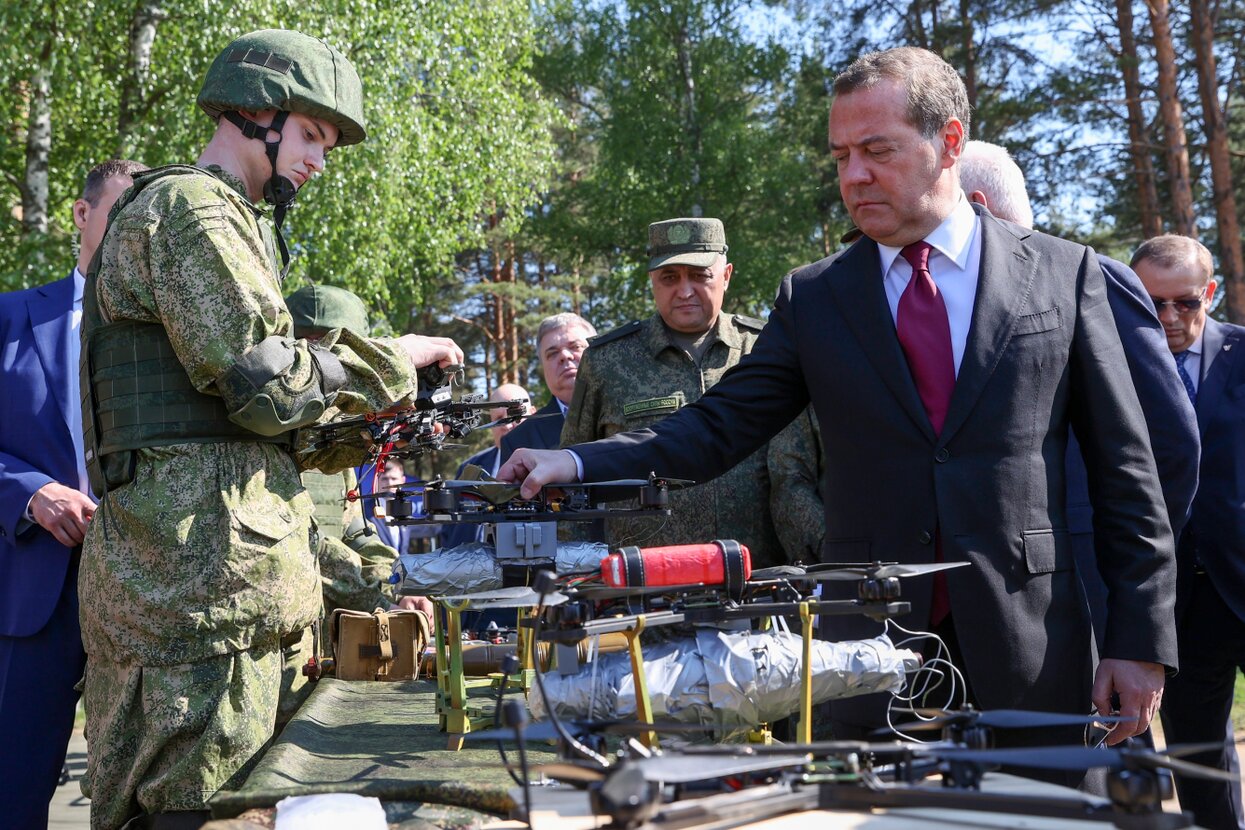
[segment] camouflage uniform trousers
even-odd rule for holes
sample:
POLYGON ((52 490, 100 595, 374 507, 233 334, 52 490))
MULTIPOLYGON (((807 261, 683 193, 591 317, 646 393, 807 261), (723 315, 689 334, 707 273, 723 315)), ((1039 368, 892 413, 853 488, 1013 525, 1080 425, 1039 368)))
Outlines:
POLYGON ((283 660, 278 643, 181 665, 151 666, 94 659, 88 666, 83 705, 91 714, 86 737, 91 747, 108 747, 108 752, 88 753, 87 770, 81 782, 83 794, 91 799, 91 830, 113 830, 140 813, 206 809, 206 801, 219 789, 240 786, 273 734, 283 660))

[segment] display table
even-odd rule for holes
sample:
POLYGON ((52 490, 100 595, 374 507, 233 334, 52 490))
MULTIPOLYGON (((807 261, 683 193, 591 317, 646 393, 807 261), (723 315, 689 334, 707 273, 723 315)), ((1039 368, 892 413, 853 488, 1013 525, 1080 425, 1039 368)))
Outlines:
MULTIPOLYGON (((435 708, 436 684, 430 681, 384 682, 348 682, 327 678, 320 680, 300 710, 264 755, 240 790, 219 792, 210 802, 214 818, 231 818, 253 808, 269 808, 286 796, 336 792, 378 797, 384 802, 391 821, 397 823, 414 816, 442 827, 479 826, 487 817, 507 816, 514 805, 510 792, 513 787, 494 742, 467 742, 461 751, 445 750, 446 735, 438 730, 435 708)), ((529 762, 534 764, 554 760, 553 747, 540 744, 528 747, 529 762)), ((517 757, 510 743, 511 760, 517 764, 517 757)))

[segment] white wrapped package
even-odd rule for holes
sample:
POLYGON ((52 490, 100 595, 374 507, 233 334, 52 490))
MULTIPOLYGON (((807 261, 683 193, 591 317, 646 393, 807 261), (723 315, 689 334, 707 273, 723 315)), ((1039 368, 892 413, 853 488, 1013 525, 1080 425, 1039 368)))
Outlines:
POLYGON ((387 830, 388 825, 384 809, 378 798, 361 796, 354 794, 319 794, 306 796, 287 797, 279 801, 276 806, 275 830, 339 830, 346 827, 355 830, 387 830))
MULTIPOLYGON (((492 545, 478 542, 471 542, 429 553, 401 554, 393 567, 399 577, 400 593, 408 595, 435 596, 455 595, 503 588, 501 563, 492 545)), ((607 546, 599 543, 579 542, 559 542, 555 560, 539 560, 559 575, 594 573, 600 571, 600 563, 608 554, 607 546)), ((508 564, 523 564, 528 560, 512 559, 503 560, 508 564)))
MULTIPOLYGON (((655 719, 711 725, 724 733, 782 719, 800 710, 802 638, 787 632, 731 632, 701 627, 694 636, 644 646, 645 674, 655 719)), ((908 649, 898 649, 883 635, 870 640, 837 642, 815 640, 812 644, 812 691, 814 703, 874 692, 897 692, 903 687, 905 675, 919 666, 920 657, 908 649)), ((546 718, 550 702, 559 717, 601 719, 628 718, 636 715, 635 688, 628 653, 604 654, 574 675, 544 674, 545 701, 534 688, 528 702, 534 718, 546 718)))

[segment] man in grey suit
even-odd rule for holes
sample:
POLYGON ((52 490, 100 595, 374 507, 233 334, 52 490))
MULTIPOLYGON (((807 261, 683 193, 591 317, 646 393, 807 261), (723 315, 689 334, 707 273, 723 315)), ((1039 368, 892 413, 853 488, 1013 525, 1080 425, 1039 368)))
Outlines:
MULTIPOLYGON (((770 320, 750 355, 697 402, 653 427, 562 451, 516 453, 498 474, 531 492, 544 483, 585 476, 599 480, 657 472, 705 481, 736 464, 812 403, 822 429, 826 468, 824 561, 971 562, 933 585, 909 582, 910 622, 955 637, 974 698, 984 708, 1019 707, 1068 712, 1109 711, 1116 693, 1125 721, 1107 739, 1113 744, 1145 729, 1159 704, 1166 669, 1176 665, 1172 610, 1174 578, 1173 544, 1143 419, 1109 307, 1101 268, 1092 249, 999 221, 971 207, 959 185, 957 162, 968 132, 968 101, 960 76, 932 52, 903 48, 862 56, 835 80, 829 133, 844 202, 864 236, 841 254, 800 269, 783 279, 770 320), (1103 657, 1094 675, 1089 616, 1068 541, 1063 462, 1069 425, 1077 427, 1091 474, 1099 568, 1111 592, 1103 657)), ((838 734, 880 724, 881 702, 862 698, 833 702, 838 734)), ((838 639, 877 633, 876 622, 835 616, 829 630, 838 639)))

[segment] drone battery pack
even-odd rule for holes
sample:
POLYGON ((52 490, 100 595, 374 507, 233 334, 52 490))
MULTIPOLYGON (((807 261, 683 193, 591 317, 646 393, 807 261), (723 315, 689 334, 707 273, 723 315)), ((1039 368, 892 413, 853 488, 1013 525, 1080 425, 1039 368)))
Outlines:
POLYGON ((751 576, 750 552, 747 546, 733 540, 717 540, 712 543, 644 548, 623 547, 602 561, 602 576, 604 583, 612 587, 722 585, 734 596, 751 576))

